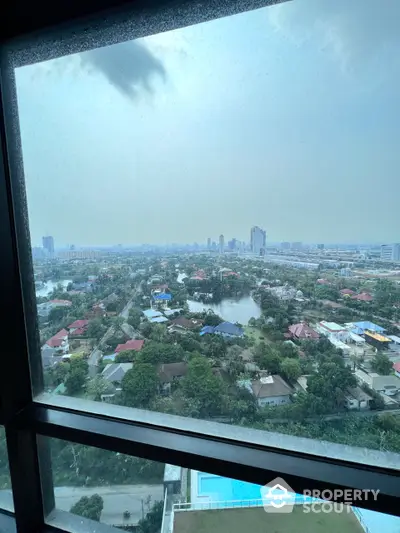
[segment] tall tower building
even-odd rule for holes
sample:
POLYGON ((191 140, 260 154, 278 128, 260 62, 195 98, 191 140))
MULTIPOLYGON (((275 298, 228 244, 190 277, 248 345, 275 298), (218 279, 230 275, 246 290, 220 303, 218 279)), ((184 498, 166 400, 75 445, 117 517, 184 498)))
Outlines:
POLYGON ((54 255, 54 240, 52 236, 43 236, 42 239, 43 248, 46 250, 49 255, 54 255))
POLYGON ((210 250, 211 248, 211 239, 212 238, 208 237, 207 242, 207 250, 210 250))
POLYGON ((224 235, 221 234, 219 237, 219 253, 222 254, 224 253, 224 235))
POLYGON ((252 253, 259 255, 265 255, 266 241, 266 232, 258 226, 255 226, 251 228, 250 244, 252 253))

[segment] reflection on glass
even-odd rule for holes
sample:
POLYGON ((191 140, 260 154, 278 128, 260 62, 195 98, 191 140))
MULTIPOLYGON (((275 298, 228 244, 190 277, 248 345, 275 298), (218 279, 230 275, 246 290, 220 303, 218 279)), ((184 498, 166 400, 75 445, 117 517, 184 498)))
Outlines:
POLYGON ((399 35, 396 27, 400 6, 397 0, 378 1, 324 2, 295 1, 138 40, 16 69, 18 100, 35 273, 42 358, 47 392, 135 407, 398 453, 400 449, 399 401, 400 397, 400 246, 397 242, 400 153, 397 146, 400 129, 398 117, 399 35))
POLYGON ((8 459, 7 446, 4 427, 0 426, 0 508, 12 511, 14 510, 14 507, 11 489, 11 483, 10 476, 8 459))
MULTIPOLYGON (((125 529, 138 528, 139 533, 150 533, 242 531, 250 526, 252 531, 263 533, 266 527, 277 532, 310 531, 317 533, 344 531, 351 533, 379 533, 383 528, 391 533, 397 531, 400 524, 400 518, 365 510, 354 505, 360 498, 351 494, 346 497, 347 505, 337 502, 338 495, 325 490, 323 499, 305 494, 295 494, 284 479, 266 480, 266 486, 257 485, 168 464, 164 464, 53 439, 51 445, 56 509, 125 529)), ((57 511, 47 518, 50 523, 57 521, 57 511)), ((362 498, 372 498, 372 494, 363 493, 362 498)))

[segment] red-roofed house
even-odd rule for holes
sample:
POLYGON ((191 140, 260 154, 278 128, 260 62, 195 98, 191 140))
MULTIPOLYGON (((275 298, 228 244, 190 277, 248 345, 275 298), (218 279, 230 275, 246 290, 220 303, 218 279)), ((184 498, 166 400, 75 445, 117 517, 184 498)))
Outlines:
POLYGON ((77 330, 81 330, 85 331, 88 325, 89 321, 90 320, 84 319, 79 319, 81 320, 76 320, 68 326, 67 327, 70 333, 71 334, 80 335, 83 333, 77 333, 77 330))
POLYGON ((342 289, 339 291, 342 296, 352 296, 356 293, 350 289, 346 288, 344 289, 342 289))
POLYGON ((331 284, 328 280, 321 278, 319 280, 318 278, 316 283, 322 285, 331 285, 331 284))
POLYGON ((118 344, 116 348, 115 353, 119 353, 124 351, 131 350, 139 351, 143 348, 144 340, 140 340, 135 339, 131 340, 130 340, 123 344, 118 344))
POLYGON ((58 354, 60 355, 68 353, 69 349, 68 336, 68 332, 66 329, 62 329, 52 337, 46 341, 42 348, 42 352, 46 352, 47 354, 52 355, 58 354))
POLYGON ((301 339, 319 339, 319 334, 304 322, 303 322, 289 326, 289 331, 290 335, 294 338, 301 339))
POLYGON ((368 293, 365 292, 352 296, 352 300, 353 299, 360 301, 369 302, 373 300, 373 297, 368 293))
POLYGON ((396 376, 400 378, 400 362, 396 362, 394 363, 393 364, 393 369, 396 375, 396 376))

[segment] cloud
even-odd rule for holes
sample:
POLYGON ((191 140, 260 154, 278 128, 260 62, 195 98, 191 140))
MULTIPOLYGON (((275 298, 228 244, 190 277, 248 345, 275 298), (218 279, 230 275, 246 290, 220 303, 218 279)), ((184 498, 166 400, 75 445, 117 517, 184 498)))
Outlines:
MULTIPOLYGON (((390 52, 392 47, 400 44, 400 35, 398 29, 398 22, 400 18, 400 0, 293 0, 268 9, 268 17, 271 25, 286 38, 298 46, 310 41, 314 42, 322 52, 327 52, 337 61, 344 72, 356 72, 370 67, 372 63, 379 62, 379 58, 384 54, 391 58, 395 55, 390 52)), ((398 54, 393 64, 399 65, 398 54)))
POLYGON ((103 74, 112 85, 124 95, 131 99, 135 99, 141 90, 152 92, 151 79, 154 75, 158 75, 161 79, 165 80, 166 76, 165 68, 162 62, 156 57, 152 53, 149 49, 135 41, 130 41, 81 53, 82 64, 93 68, 103 74))

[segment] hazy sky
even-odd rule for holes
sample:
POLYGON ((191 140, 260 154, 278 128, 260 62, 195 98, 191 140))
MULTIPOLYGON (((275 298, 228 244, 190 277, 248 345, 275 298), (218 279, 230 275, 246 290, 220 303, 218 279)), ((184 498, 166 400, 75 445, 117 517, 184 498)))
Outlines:
POLYGON ((17 69, 17 86, 32 242, 39 245, 42 234, 52 234, 57 245, 76 245, 128 243, 204 242, 209 236, 216 240, 219 234, 249 241, 251 225, 265 227, 269 241, 342 242, 400 241, 400 91, 400 68, 400 0, 295 0, 278 5, 143 39, 17 69))

